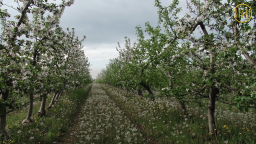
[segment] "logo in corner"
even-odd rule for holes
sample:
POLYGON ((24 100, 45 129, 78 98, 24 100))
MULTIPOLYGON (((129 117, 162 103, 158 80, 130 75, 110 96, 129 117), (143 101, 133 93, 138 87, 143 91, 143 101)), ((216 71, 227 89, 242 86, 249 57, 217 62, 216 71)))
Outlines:
POLYGON ((236 6, 233 11, 233 15, 237 22, 238 21, 240 23, 245 23, 250 21, 252 16, 252 11, 251 7, 245 4, 240 4, 236 6))

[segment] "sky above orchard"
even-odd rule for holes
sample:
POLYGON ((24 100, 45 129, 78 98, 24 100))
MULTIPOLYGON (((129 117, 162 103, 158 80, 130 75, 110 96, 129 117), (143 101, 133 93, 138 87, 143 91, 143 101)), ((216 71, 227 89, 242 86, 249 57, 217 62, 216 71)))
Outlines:
POLYGON ((157 9, 154 5, 154 0, 147 0, 147 2, 144 0, 75 0, 75 4, 66 9, 62 18, 60 22, 62 27, 74 27, 75 31, 78 36, 86 35, 86 39, 83 44, 85 53, 92 65, 91 68, 91 74, 93 78, 96 78, 97 74, 109 63, 109 59, 117 58, 118 54, 115 48, 119 45, 116 43, 120 41, 121 47, 124 47, 125 41, 124 37, 126 36, 131 39, 131 42, 135 42, 137 38, 135 34, 136 32, 135 27, 138 25, 144 26, 146 21, 149 21, 152 25, 156 26, 158 21, 157 9))
MULTIPOLYGON (((60 22, 60 26, 66 31, 67 27, 71 28, 75 28, 75 35, 82 39, 83 35, 87 35, 85 41, 83 42, 85 55, 88 57, 91 64, 91 74, 93 78, 96 78, 97 74, 109 63, 109 59, 117 58, 118 54, 116 50, 118 46, 117 42, 120 42, 121 47, 124 48, 125 40, 125 36, 131 39, 132 43, 136 42, 137 39, 135 26, 141 26, 144 30, 147 20, 153 27, 157 26, 158 20, 157 8, 154 5, 154 0, 75 0, 73 5, 66 8, 61 18, 60 22)), ((4 0, 3 3, 9 6, 2 5, 1 9, 7 9, 11 16, 8 20, 13 20, 18 21, 12 18, 20 13, 8 6, 18 7, 18 3, 13 0, 4 0)), ((48 0, 48 3, 54 3, 59 4, 63 1, 59 0, 48 0)), ((166 6, 170 4, 169 0, 161 0, 162 4, 166 6)), ((28 15, 30 20, 32 20, 32 15, 28 15)), ((19 4, 21 6, 23 5, 20 1, 19 4)))
MULTIPOLYGON (((109 59, 117 58, 118 54, 115 47, 119 47, 118 46, 117 42, 120 42, 121 48, 124 48, 125 40, 125 36, 131 39, 131 43, 137 42, 136 30, 135 27, 140 25, 144 31, 145 29, 145 24, 147 21, 152 25, 150 26, 156 27, 158 23, 158 16, 157 12, 158 8, 154 6, 156 0, 75 0, 73 5, 66 8, 61 18, 60 22, 60 26, 66 31, 67 26, 71 31, 71 28, 75 28, 75 35, 82 39, 84 34, 87 37, 83 43, 85 55, 88 57, 91 64, 90 68, 92 77, 96 78, 97 74, 109 63, 109 59)), ((7 9, 11 16, 8 20, 14 20, 14 16, 20 14, 15 10, 7 6, 3 5, 0 9, 7 9)), ((181 19, 188 11, 186 7, 186 0, 180 0, 179 6, 182 7, 182 12, 178 15, 181 19)), ((18 7, 18 3, 13 0, 4 0, 3 3, 10 6, 18 7)), ((172 2, 169 0, 160 0, 163 6, 167 6, 172 2)), ((59 4, 63 1, 59 0, 48 0, 48 3, 54 3, 59 4)), ((30 20, 32 20, 32 15, 28 15, 30 20)), ((22 4, 20 1, 19 3, 20 7, 22 4)), ((146 38, 150 38, 146 35, 145 33, 146 38)))

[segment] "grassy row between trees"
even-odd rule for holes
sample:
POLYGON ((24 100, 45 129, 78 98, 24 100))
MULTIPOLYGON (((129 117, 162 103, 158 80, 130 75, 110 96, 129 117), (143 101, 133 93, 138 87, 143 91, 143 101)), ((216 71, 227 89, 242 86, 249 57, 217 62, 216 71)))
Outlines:
POLYGON ((40 107, 40 104, 36 104, 33 112, 34 116, 33 117, 33 122, 28 125, 22 125, 21 122, 27 113, 26 109, 19 110, 12 113, 8 116, 8 122, 7 120, 8 128, 8 134, 10 135, 10 139, 3 141, 3 143, 28 144, 28 143, 39 144, 47 144, 52 143, 60 139, 64 134, 73 124, 73 122, 77 115, 80 111, 80 109, 84 102, 87 98, 91 89, 91 85, 87 85, 86 87, 75 90, 71 92, 67 95, 63 96, 54 107, 48 110, 45 117, 41 117, 35 116, 37 111, 40 107))
POLYGON ((117 105, 110 97, 100 86, 99 84, 94 83, 92 87, 90 95, 81 110, 81 114, 76 118, 76 124, 69 131, 68 135, 66 135, 64 140, 57 144, 100 144, 134 144, 136 143, 141 144, 145 143, 148 144, 143 137, 140 131, 135 128, 137 127, 133 123, 117 105))
POLYGON ((256 142, 255 135, 255 125, 253 120, 255 114, 253 110, 249 113, 244 113, 235 108, 231 109, 226 109, 227 107, 221 103, 216 103, 216 114, 217 118, 215 131, 219 134, 215 136, 207 134, 208 129, 207 114, 207 101, 200 100, 203 106, 199 108, 198 104, 192 103, 186 103, 188 115, 183 115, 183 111, 179 106, 179 102, 174 98, 164 99, 166 98, 159 98, 154 102, 149 98, 141 98, 141 96, 129 94, 125 91, 115 87, 106 85, 101 85, 106 92, 106 93, 117 105, 134 124, 138 126, 137 128, 142 132, 144 137, 147 138, 150 143, 183 143, 181 144, 189 143, 214 143, 218 144, 229 143, 240 144, 244 143, 248 144, 252 144, 256 142))
MULTIPOLYGON (((7 115, 7 123, 6 128, 8 133, 12 128, 14 126, 16 126, 21 125, 21 121, 27 116, 27 110, 29 106, 25 106, 19 109, 17 109, 12 112, 8 114, 7 115)), ((34 119, 37 114, 38 110, 40 109, 41 101, 42 100, 38 99, 34 101, 33 116, 34 119)), ((49 105, 50 103, 51 98, 52 100, 53 95, 49 95, 49 96, 50 97, 46 98, 50 100, 46 101, 46 105, 49 105)), ((24 98, 26 101, 25 102, 29 101, 29 98, 25 97, 24 98)), ((19 101, 24 101, 23 99, 19 101)))

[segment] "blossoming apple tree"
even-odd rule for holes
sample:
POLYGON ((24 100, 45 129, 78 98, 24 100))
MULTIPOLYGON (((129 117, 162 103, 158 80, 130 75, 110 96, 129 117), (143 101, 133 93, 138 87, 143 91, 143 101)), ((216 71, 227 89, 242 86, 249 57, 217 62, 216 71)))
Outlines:
MULTIPOLYGON (((83 53, 81 44, 85 37, 80 42, 74 35, 74 28, 73 33, 69 32, 68 34, 62 30, 58 24, 61 16, 64 12, 65 6, 70 6, 75 1, 71 0, 66 2, 64 1, 59 5, 46 3, 47 1, 39 0, 35 1, 31 0, 19 0, 24 4, 16 9, 20 12, 20 15, 15 16, 18 21, 6 21, 10 14, 5 10, 0 9, 1 20, 3 28, 2 36, 5 44, 1 44, 0 53, 1 60, 0 65, 0 76, 1 80, 0 85, 0 93, 2 97, 0 107, 1 123, 0 121, 1 134, 5 133, 6 119, 6 106, 13 107, 16 97, 26 95, 28 95, 30 99, 30 104, 27 117, 24 119, 23 123, 30 122, 33 108, 33 100, 35 94, 39 95, 43 98, 39 114, 45 115, 45 103, 47 94, 54 92, 58 92, 58 99, 62 93, 64 89, 69 90, 74 88, 91 82, 91 78, 89 75, 89 65, 88 60, 83 53), (33 17, 33 21, 30 21, 27 15, 28 13, 32 13, 33 17), (46 11, 52 13, 52 16, 48 15, 45 19, 44 15, 46 11), (16 38, 22 36, 26 36, 29 40, 20 39, 16 38), (29 39, 35 39, 33 41, 29 39)), ((0 1, 1 5, 3 5, 3 1, 0 1)))
MULTIPOLYGON (((178 17, 183 8, 177 8, 179 1, 175 0, 167 7, 163 7, 159 0, 155 0, 155 6, 159 8, 159 23, 162 24, 166 34, 160 34, 159 28, 153 28, 147 23, 146 32, 151 35, 151 39, 144 40, 143 31, 137 28, 139 38, 137 47, 135 47, 135 61, 140 59, 138 57, 142 58, 142 67, 145 67, 149 71, 142 76, 140 72, 134 69, 128 68, 134 72, 132 76, 138 80, 149 80, 149 77, 154 76, 151 68, 156 68, 159 72, 163 71, 164 75, 159 75, 158 79, 152 80, 150 83, 160 84, 159 81, 167 78, 167 82, 162 83, 167 89, 167 94, 177 97, 182 103, 189 99, 199 99, 206 98, 209 100, 208 105, 208 114, 209 134, 213 135, 217 133, 214 129, 216 128, 214 113, 216 100, 231 106, 235 105, 241 110, 255 107, 255 59, 255 30, 256 26, 249 23, 240 23, 235 20, 233 16, 233 11, 238 2, 232 1, 225 2, 204 0, 203 2, 194 0, 187 2, 187 7, 189 11, 182 17, 178 17), (139 78, 141 76, 144 78, 139 78)), ((102 75, 103 78, 107 76, 107 68, 102 75)), ((126 70, 127 64, 120 67, 126 70)), ((122 75, 127 75, 127 71, 123 71, 122 75)), ((135 82, 135 79, 127 79, 131 82, 135 82)), ((241 2, 253 4, 252 2, 241 1, 241 2)), ((186 105, 183 103, 183 111, 186 105)))

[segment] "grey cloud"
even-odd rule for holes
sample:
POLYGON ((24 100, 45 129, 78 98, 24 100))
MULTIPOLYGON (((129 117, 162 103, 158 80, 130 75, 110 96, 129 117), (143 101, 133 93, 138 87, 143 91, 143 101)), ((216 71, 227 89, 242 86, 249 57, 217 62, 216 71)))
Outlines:
MULTIPOLYGON (((135 26, 140 26, 145 30, 145 22, 149 22, 153 27, 157 26, 158 22, 158 16, 157 12, 158 8, 154 6, 155 2, 154 0, 75 0, 74 4, 66 8, 64 12, 60 21, 60 25, 65 31, 67 27, 71 28, 75 28, 75 33, 81 40, 85 34, 87 38, 83 42, 85 54, 89 59, 92 65, 92 75, 95 79, 98 72, 109 62, 109 58, 113 59, 118 56, 115 48, 118 46, 116 42, 120 42, 122 48, 124 47, 125 41, 124 37, 126 36, 131 39, 132 44, 137 41, 135 26), (103 51, 96 54, 92 51, 103 51)), ((12 0, 6 0, 2 2, 9 5, 19 6, 12 0)), ((10 8, 5 6, 11 14, 13 18, 13 16, 20 13, 14 10, 10 10, 10 8)), ((167 6, 172 2, 168 0, 160 0, 163 6, 167 6)), ((61 0, 48 0, 48 3, 61 3, 61 0)), ((181 6, 186 6, 186 1, 180 0, 181 6)), ((28 17, 32 20, 31 16, 28 17)))

